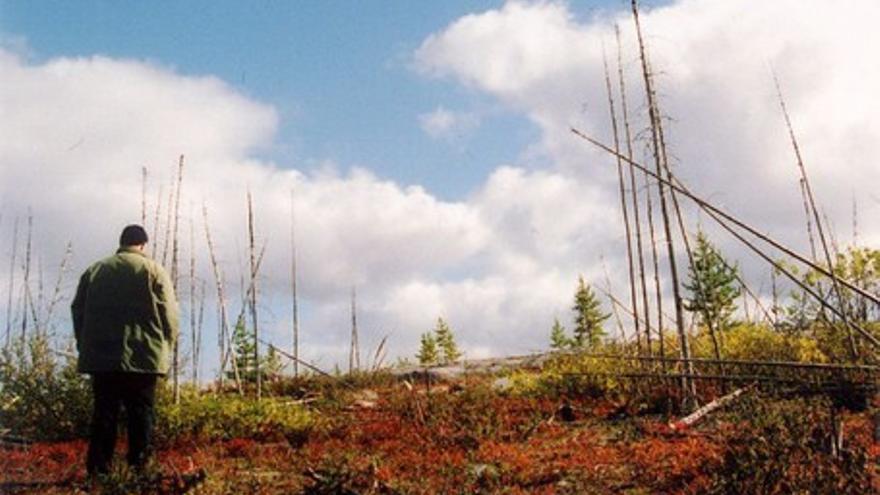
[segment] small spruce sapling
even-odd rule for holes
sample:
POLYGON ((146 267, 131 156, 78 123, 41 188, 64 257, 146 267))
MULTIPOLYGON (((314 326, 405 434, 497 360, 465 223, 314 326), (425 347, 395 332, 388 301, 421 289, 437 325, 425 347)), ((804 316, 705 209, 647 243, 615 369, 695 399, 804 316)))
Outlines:
POLYGON ((575 313, 574 348, 591 348, 597 346, 606 333, 602 325, 604 321, 610 317, 610 313, 602 313, 601 304, 589 285, 584 280, 580 275, 575 296, 575 301, 572 309, 575 313))
POLYGON ((437 364, 439 357, 436 339, 432 332, 428 332, 421 335, 420 348, 416 356, 419 362, 419 364, 427 366, 437 364))
POLYGON ((559 351, 571 348, 573 345, 573 340, 567 336, 565 327, 560 322, 558 318, 554 318, 554 324, 551 329, 550 338, 550 347, 552 350, 559 351))

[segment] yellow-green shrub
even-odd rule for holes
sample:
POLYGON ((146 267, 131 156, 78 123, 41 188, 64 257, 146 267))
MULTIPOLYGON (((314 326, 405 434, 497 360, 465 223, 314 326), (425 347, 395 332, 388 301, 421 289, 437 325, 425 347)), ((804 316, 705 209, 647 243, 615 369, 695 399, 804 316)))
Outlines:
POLYGON ((157 413, 157 440, 161 443, 170 443, 187 438, 196 438, 204 440, 217 440, 237 438, 250 438, 258 440, 286 440, 297 443, 305 439, 314 424, 311 414, 300 405, 280 398, 264 398, 260 401, 231 395, 200 394, 193 392, 182 394, 180 402, 175 404, 165 396, 160 398, 157 413))

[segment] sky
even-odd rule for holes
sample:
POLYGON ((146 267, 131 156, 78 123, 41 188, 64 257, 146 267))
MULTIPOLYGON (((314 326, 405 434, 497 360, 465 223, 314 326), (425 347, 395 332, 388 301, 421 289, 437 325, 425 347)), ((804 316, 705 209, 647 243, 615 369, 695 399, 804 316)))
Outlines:
MULTIPOLYGON (((450 323, 467 358, 533 352, 546 348, 554 317, 571 327, 570 304, 579 275, 627 301, 625 248, 614 160, 571 134, 571 126, 611 143, 602 50, 616 75, 615 23, 621 28, 621 59, 638 158, 647 162, 645 105, 632 20, 623 1, 384 2, 33 2, 0 0, 0 259, 11 259, 15 222, 19 222, 18 253, 23 251, 25 217, 33 215, 34 258, 47 288, 54 284, 67 242, 73 245, 52 325, 60 336, 69 331, 66 309, 78 275, 89 263, 113 251, 121 226, 142 220, 142 167, 146 167, 146 227, 153 235, 154 254, 161 259, 169 190, 179 155, 184 155, 180 231, 182 259, 196 258, 195 287, 205 284, 204 348, 216 347, 215 301, 201 209, 204 204, 234 315, 246 256, 246 195, 253 194, 258 244, 267 246, 259 280, 261 327, 270 341, 289 348, 291 227, 295 229, 303 356, 325 367, 347 362, 351 287, 356 287, 363 360, 386 334, 391 357, 413 356, 420 336, 441 316, 450 323)), ((853 242, 853 208, 856 204, 858 242, 875 247, 880 239, 877 151, 880 69, 872 50, 880 41, 873 25, 880 15, 876 1, 774 1, 681 0, 643 3, 643 22, 677 176, 705 197, 804 253, 808 250, 796 166, 774 86, 774 72, 779 79, 816 195, 841 245, 853 242)), ((769 294, 769 269, 686 204, 688 230, 704 229, 727 256, 739 263, 754 291, 769 294)), ((23 275, 20 258, 13 269, 0 262, 0 289, 6 322, 20 319, 22 311, 6 307, 11 283, 14 301, 20 299, 23 275)), ((189 332, 189 272, 179 282, 185 332, 189 332)))

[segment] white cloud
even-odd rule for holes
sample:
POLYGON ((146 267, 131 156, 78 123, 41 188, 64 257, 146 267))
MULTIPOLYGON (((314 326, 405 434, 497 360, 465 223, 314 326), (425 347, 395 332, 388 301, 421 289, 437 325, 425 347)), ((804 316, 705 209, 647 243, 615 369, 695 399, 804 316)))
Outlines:
POLYGON ((459 137, 470 132, 479 125, 479 118, 475 113, 461 112, 455 112, 447 109, 441 106, 431 112, 420 115, 419 118, 420 124, 424 132, 434 139, 459 137))
MULTIPOLYGON (((279 119, 271 107, 244 97, 214 77, 184 77, 169 69, 136 61, 101 58, 56 59, 40 65, 0 50, 0 135, 0 200, 3 206, 2 231, 30 205, 34 213, 41 260, 53 267, 67 238, 75 242, 74 272, 113 247, 120 226, 140 218, 140 166, 150 167, 148 208, 154 208, 159 184, 167 195, 177 155, 185 153, 182 232, 187 236, 189 216, 195 217, 197 243, 201 245, 200 204, 206 202, 229 286, 237 287, 245 256, 245 190, 254 192, 258 240, 268 245, 261 282, 265 324, 281 343, 286 327, 290 195, 294 195, 303 305, 303 353, 325 365, 344 361, 347 346, 349 287, 357 285, 363 343, 391 331, 391 354, 408 354, 439 315, 448 318, 470 356, 529 351, 544 347, 554 315, 565 321, 578 273, 603 286, 599 257, 604 255, 618 293, 624 293, 625 270, 614 161, 569 134, 571 124, 610 142, 602 65, 603 40, 614 62, 613 20, 621 24, 633 125, 638 132, 645 124, 641 86, 630 18, 619 12, 580 22, 563 2, 511 2, 496 10, 466 16, 427 38, 415 55, 422 73, 447 78, 496 98, 500 105, 529 117, 541 131, 541 139, 524 152, 545 154, 553 164, 540 170, 515 163, 500 165, 469 198, 442 202, 423 186, 404 187, 361 168, 340 173, 332 166, 304 173, 254 158, 256 150, 272 145, 279 119)), ((880 70, 868 63, 879 40, 871 23, 880 8, 874 1, 853 1, 845 10, 835 3, 815 1, 739 2, 687 0, 642 13, 665 111, 672 119, 666 128, 678 175, 703 194, 804 251, 803 220, 794 164, 768 67, 779 73, 818 197, 838 226, 848 226, 852 194, 859 198, 862 242, 880 240, 880 202, 873 191, 877 176, 880 101, 873 97, 880 70)), ((439 108, 419 118, 427 134, 441 138, 482 125, 477 112, 439 108)), ((727 241, 722 246, 738 256, 754 278, 766 271, 727 241)), ((197 249, 204 277, 208 278, 204 248, 197 249)))
MULTIPOLYGON (((879 152, 871 145, 880 135, 876 118, 880 103, 872 94, 880 79, 880 69, 864 62, 872 57, 870 48, 880 42, 870 24, 880 16, 880 4, 866 0, 850 2, 845 9, 829 1, 728 2, 720 0, 684 0, 641 13, 665 114, 672 118, 667 124, 667 138, 676 163, 676 173, 694 189, 767 231, 806 252, 802 209, 793 154, 776 97, 770 67, 778 72, 818 199, 843 231, 837 235, 844 242, 847 238, 852 194, 863 204, 861 221, 862 239, 875 238, 880 227, 877 220, 878 205, 868 200, 878 175, 879 152)), ((561 171, 608 192, 605 205, 613 209, 614 168, 610 160, 567 132, 571 124, 610 143, 602 57, 604 44, 614 70, 616 51, 612 23, 618 23, 622 30, 625 70, 635 130, 645 128, 641 78, 632 20, 627 11, 607 12, 586 22, 578 22, 564 2, 513 2, 493 11, 466 16, 427 38, 415 54, 419 68, 425 73, 454 80, 480 90, 528 116, 542 131, 542 145, 561 171)), ((740 247, 718 233, 725 249, 744 260, 745 267, 755 276, 761 266, 740 247)), ((688 207, 692 225, 696 222, 694 212, 688 207)), ((711 221, 702 216, 701 223, 709 228, 711 221)))

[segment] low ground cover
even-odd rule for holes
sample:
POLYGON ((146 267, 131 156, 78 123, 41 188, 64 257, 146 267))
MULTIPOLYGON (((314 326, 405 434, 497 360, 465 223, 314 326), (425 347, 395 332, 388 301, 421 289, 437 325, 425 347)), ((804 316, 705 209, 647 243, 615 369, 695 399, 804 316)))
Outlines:
MULTIPOLYGON (((97 491, 105 493, 183 493, 197 484, 197 493, 355 493, 359 494, 422 493, 785 493, 800 492, 869 493, 880 489, 880 447, 873 441, 872 422, 867 413, 842 412, 845 450, 835 457, 829 450, 831 404, 823 398, 789 399, 752 395, 687 431, 672 430, 667 414, 638 410, 610 395, 576 394, 569 390, 498 391, 492 387, 493 377, 470 377, 460 383, 437 385, 401 383, 386 378, 332 385, 332 380, 275 385, 289 395, 267 400, 261 409, 252 409, 234 395, 185 400, 175 414, 163 413, 159 449, 150 477, 137 480, 120 468, 97 491), (231 418, 232 411, 239 411, 243 417, 226 430, 219 426, 231 418)), ((0 485, 9 493, 79 493, 86 487, 83 469, 84 444, 82 440, 4 447, 0 452, 0 485)))

